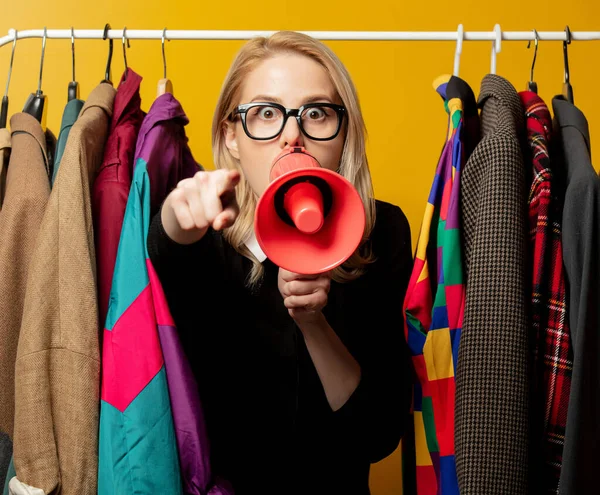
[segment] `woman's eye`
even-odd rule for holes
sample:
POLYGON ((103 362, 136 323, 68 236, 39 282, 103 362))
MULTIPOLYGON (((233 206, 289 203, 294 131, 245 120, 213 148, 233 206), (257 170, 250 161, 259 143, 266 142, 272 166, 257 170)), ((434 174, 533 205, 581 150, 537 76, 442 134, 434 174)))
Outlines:
POLYGON ((271 107, 263 107, 259 112, 259 116, 262 118, 267 120, 272 119, 276 116, 276 110, 271 107))
POLYGON ((326 116, 326 114, 324 110, 320 108, 312 108, 308 110, 308 118, 312 120, 317 120, 322 118, 326 116))
POLYGON ((306 109, 303 113, 303 119, 316 121, 321 120, 325 120, 329 119, 334 115, 332 111, 329 107, 313 107, 306 109))

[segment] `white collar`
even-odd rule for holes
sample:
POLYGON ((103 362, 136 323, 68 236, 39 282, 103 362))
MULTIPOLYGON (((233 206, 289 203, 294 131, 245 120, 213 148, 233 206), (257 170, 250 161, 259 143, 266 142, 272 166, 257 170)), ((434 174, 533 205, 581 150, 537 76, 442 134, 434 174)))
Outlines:
POLYGON ((257 240, 254 230, 252 230, 251 236, 245 241, 245 245, 258 260, 262 264, 267 258, 266 254, 264 253, 257 240))

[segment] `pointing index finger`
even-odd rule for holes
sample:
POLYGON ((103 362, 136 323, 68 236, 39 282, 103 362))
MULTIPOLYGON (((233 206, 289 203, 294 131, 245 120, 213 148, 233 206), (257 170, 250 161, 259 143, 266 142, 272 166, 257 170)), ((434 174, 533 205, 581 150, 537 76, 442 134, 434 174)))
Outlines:
POLYGON ((223 174, 219 176, 216 186, 217 192, 219 196, 220 196, 228 192, 233 192, 240 180, 240 175, 239 171, 235 170, 228 170, 223 174))

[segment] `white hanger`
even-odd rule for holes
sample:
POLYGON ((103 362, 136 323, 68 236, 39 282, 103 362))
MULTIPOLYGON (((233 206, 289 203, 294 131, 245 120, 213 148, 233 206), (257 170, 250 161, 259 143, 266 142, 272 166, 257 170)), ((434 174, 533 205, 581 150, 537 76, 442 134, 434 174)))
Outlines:
POLYGON ((457 31, 457 41, 454 62, 454 68, 453 75, 457 77, 459 76, 460 58, 462 52, 462 48, 464 39, 464 32, 463 25, 459 24, 457 31))
POLYGON ((502 32, 499 24, 494 25, 495 39, 492 44, 491 61, 491 67, 490 74, 496 74, 496 61, 497 55, 501 50, 502 32))

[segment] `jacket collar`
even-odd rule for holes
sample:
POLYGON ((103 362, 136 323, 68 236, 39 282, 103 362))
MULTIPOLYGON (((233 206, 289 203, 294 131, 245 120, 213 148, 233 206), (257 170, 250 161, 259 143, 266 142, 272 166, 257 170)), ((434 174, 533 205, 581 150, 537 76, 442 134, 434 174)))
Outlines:
POLYGON ((49 163, 46 142, 47 144, 46 137, 40 123, 36 118, 29 114, 23 112, 12 115, 10 122, 11 137, 16 134, 26 133, 33 137, 39 145, 42 152, 45 167, 48 172, 49 168, 49 163))
POLYGON ((77 119, 84 105, 84 101, 80 99, 73 99, 68 102, 65 107, 62 118, 60 132, 61 133, 66 129, 72 126, 77 119))
POLYGON ((587 119, 581 110, 573 104, 566 100, 564 96, 558 95, 553 98, 552 103, 556 123, 561 129, 569 127, 575 128, 580 133, 584 139, 589 153, 591 153, 591 148, 589 127, 587 119))
POLYGON ((549 141, 552 133, 552 118, 547 106, 540 96, 536 93, 531 91, 521 91, 519 95, 525 111, 526 123, 528 131, 532 131, 543 136, 546 141, 549 141))
POLYGON ((179 120, 182 125, 186 125, 190 122, 179 101, 170 93, 165 93, 155 99, 140 129, 140 134, 146 134, 158 123, 171 120, 179 120))
POLYGON ((502 77, 495 74, 487 74, 482 81, 480 94, 478 100, 478 105, 481 109, 489 98, 493 98, 498 101, 500 105, 509 109, 516 127, 517 134, 521 135, 524 130, 524 113, 520 98, 515 88, 509 81, 502 77))
POLYGON ((189 121, 179 101, 171 93, 166 93, 156 98, 144 119, 140 128, 136 145, 135 157, 139 157, 144 146, 146 136, 154 127, 160 123, 168 121, 177 121, 182 126, 188 125, 189 121))
POLYGON ((116 92, 115 88, 109 83, 105 83, 103 82, 94 88, 89 95, 79 115, 80 119, 90 108, 100 108, 105 111, 109 118, 112 118, 114 101, 116 92))
POLYGON ((139 93, 141 84, 143 78, 131 69, 127 68, 121 78, 114 101, 113 118, 111 124, 111 130, 117 126, 128 108, 132 105, 137 109, 141 106, 141 98, 139 93))
POLYGON ((250 251, 258 260, 262 264, 267 258, 266 254, 264 253, 257 240, 254 230, 253 229, 251 236, 245 241, 245 245, 250 251))
POLYGON ((433 87, 446 102, 451 102, 455 100, 460 102, 461 109, 466 117, 476 115, 478 111, 475 95, 472 89, 467 82, 460 78, 452 75, 442 75, 434 80, 433 87))

